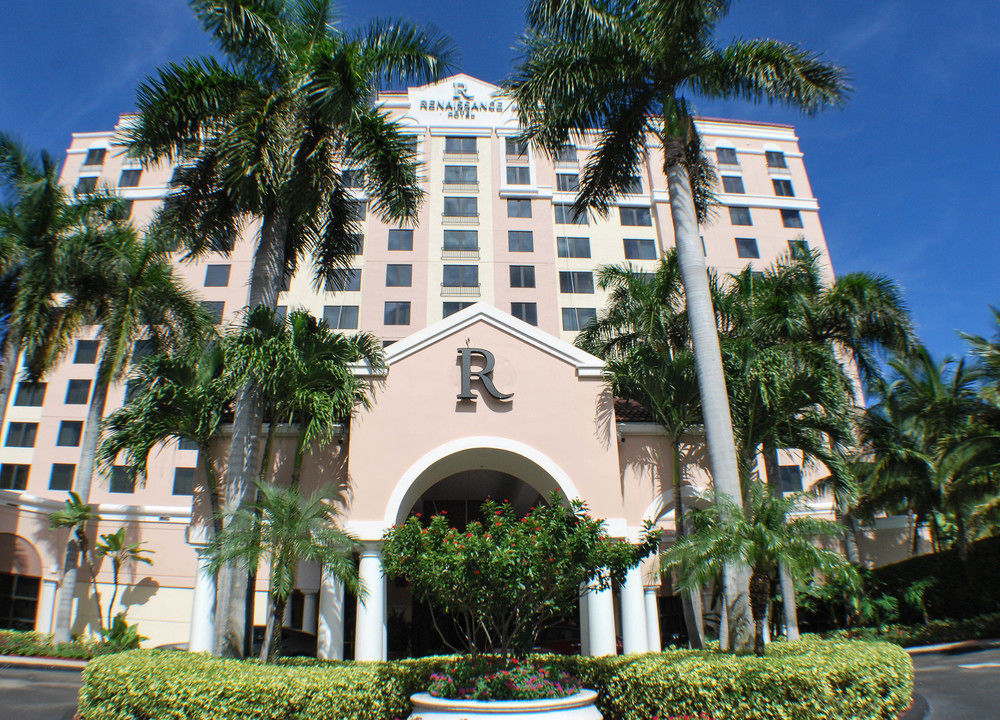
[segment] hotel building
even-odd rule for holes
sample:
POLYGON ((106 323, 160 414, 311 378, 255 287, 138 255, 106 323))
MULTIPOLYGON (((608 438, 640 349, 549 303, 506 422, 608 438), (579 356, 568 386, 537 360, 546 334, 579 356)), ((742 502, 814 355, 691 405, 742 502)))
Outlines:
MULTIPOLYGON (((381 103, 414 138, 426 199, 415 224, 391 227, 367 212, 355 262, 339 289, 317 290, 307 269, 291 279, 279 300, 280 308, 305 308, 340 331, 370 330, 385 341, 389 371, 376 382, 374 408, 357 413, 338 441, 313 453, 306 462, 303 485, 337 484, 343 493, 343 524, 365 542, 358 563, 370 597, 360 604, 316 567, 302 565, 287 625, 315 635, 322 656, 371 659, 419 652, 427 646, 425 623, 405 587, 382 576, 378 542, 385 529, 416 511, 448 509, 452 517, 470 513, 485 497, 506 497, 522 509, 554 490, 585 501, 615 537, 634 538, 646 519, 673 529, 672 470, 663 432, 639 408, 615 401, 602 378, 602 362, 571 345, 576 334, 607 301, 595 282, 596 268, 624 262, 651 272, 674 243, 662 154, 653 140, 631 191, 605 216, 575 217, 570 210, 591 142, 568 148, 554 161, 516 143, 517 119, 494 86, 462 74, 431 85, 382 94, 381 103), (496 398, 473 376, 470 399, 461 399, 463 350, 474 368, 493 359, 492 384, 509 399, 496 398)), ((93 333, 81 335, 72 351, 40 384, 14 383, 0 438, 0 627, 50 629, 66 534, 48 529, 48 514, 62 505, 72 484, 97 355, 93 333)), ((215 589, 196 554, 206 520, 196 450, 183 443, 166 446, 153 455, 148 483, 136 488, 119 472, 96 480, 90 499, 102 518, 92 529, 95 536, 126 526, 128 538, 155 551, 153 566, 128 567, 121 606, 153 644, 207 648, 215 589)), ((792 126, 702 118, 696 122, 721 177, 720 208, 702 232, 707 263, 721 275, 766 266, 790 250, 815 249, 829 279, 834 272, 801 152, 792 126)), ((581 604, 578 638, 584 652, 614 653, 619 638, 626 653, 659 648, 676 597, 650 564, 634 570, 621 588, 588 595, 581 604)), ((130 120, 126 114, 114 130, 74 133, 62 171, 65 185, 83 192, 107 185, 131 202, 134 223, 148 223, 169 190, 171 166, 145 168, 125 158, 117 134, 130 120)), ((178 263, 177 270, 224 325, 234 320, 246 304, 253 243, 245 240, 230 255, 178 263)), ((863 531, 868 559, 886 562, 905 552, 906 523, 886 522, 863 531)), ((796 490, 819 476, 788 452, 779 457, 782 485, 796 490)), ((709 477, 696 454, 682 469, 692 503, 708 485, 709 477)), ((95 610, 81 570, 74 633, 85 632, 95 610)), ((262 576, 257 585, 256 623, 262 623, 267 583, 262 576)), ((122 404, 125 387, 112 388, 107 412, 122 404)), ((290 442, 295 428, 278 428, 279 444, 290 442)), ((111 582, 107 562, 99 570, 100 583, 111 582)), ((815 512, 830 514, 830 501, 820 500, 815 512)))

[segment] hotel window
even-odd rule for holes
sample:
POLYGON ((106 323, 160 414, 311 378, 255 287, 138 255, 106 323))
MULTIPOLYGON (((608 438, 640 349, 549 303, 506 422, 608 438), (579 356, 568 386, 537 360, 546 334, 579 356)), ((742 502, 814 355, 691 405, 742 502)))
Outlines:
POLYGON ((625 258, 639 260, 656 260, 656 252, 654 240, 650 239, 624 239, 623 241, 625 258))
POLYGON ((783 226, 787 228, 803 228, 803 222, 799 210, 780 209, 783 226))
POLYGON ((586 237, 569 237, 559 236, 557 239, 557 253, 559 257, 568 258, 591 258, 590 240, 586 237))
POLYGON ((361 279, 362 273, 361 269, 355 268, 339 268, 331 271, 325 281, 325 291, 330 292, 356 292, 361 290, 361 279))
POLYGON ((366 217, 368 204, 367 201, 355 200, 347 202, 347 208, 348 216, 357 221, 363 221, 366 217))
POLYGON ((443 233, 443 244, 442 249, 446 251, 474 251, 478 250, 478 232, 474 230, 445 230, 443 233))
POLYGON ((137 340, 133 347, 133 355, 132 359, 133 363, 137 363, 152 355, 158 350, 158 346, 156 340, 152 338, 137 340))
POLYGON ((75 364, 92 364, 96 362, 96 359, 99 342, 95 340, 78 340, 76 347, 73 362, 75 364))
POLYGON ((477 166, 468 166, 450 165, 445 167, 444 184, 473 184, 477 183, 477 166))
POLYGON ((5 463, 0 466, 0 489, 13 490, 26 490, 30 467, 28 464, 19 464, 5 463))
POLYGON ((25 381, 18 384, 13 406, 30 407, 39 407, 43 406, 47 384, 43 382, 29 382, 25 381))
POLYGON ((135 478, 130 474, 125 466, 116 466, 111 469, 109 493, 114 493, 127 494, 134 493, 135 487, 135 478))
POLYGON ((411 287, 412 283, 412 265, 408 264, 388 264, 386 268, 386 287, 411 287))
POLYGON ((195 451, 199 449, 197 442, 189 438, 183 437, 178 440, 178 450, 185 450, 183 451, 195 450, 195 451))
POLYGON ((70 379, 67 385, 67 389, 64 402, 65 404, 82 405, 87 404, 89 399, 91 386, 91 380, 87 379, 70 379))
POLYGON ((506 169, 507 184, 512 185, 530 185, 530 168, 519 166, 508 166, 506 169))
POLYGON ((211 319, 213 324, 217 325, 221 324, 224 314, 225 305, 224 301, 202 301, 201 305, 211 319))
POLYGON ((620 221, 621 225, 626 226, 651 226, 651 214, 649 208, 641 207, 619 207, 620 221))
POLYGON ((461 137, 449 136, 445 138, 445 154, 460 154, 471 155, 477 153, 477 137, 461 137))
POLYGON ((138 187, 142 172, 141 169, 126 169, 121 172, 118 183, 119 187, 138 187))
POLYGON ((412 251, 413 247, 413 229, 390 229, 388 232, 388 250, 393 251, 412 251))
POLYGON ((391 301, 384 304, 384 325, 410 325, 410 302, 391 301))
POLYGON ((56 463, 52 465, 48 489, 56 491, 68 491, 72 489, 72 485, 75 473, 75 465, 71 464, 56 463))
POLYGON ((731 206, 728 208, 732 226, 733 225, 742 226, 752 226, 752 220, 749 208, 744 206, 731 206))
POLYGON ((107 150, 99 148, 94 148, 88 150, 82 165, 89 166, 99 166, 103 165, 107 150))
POLYGON ((359 306, 349 305, 345 306, 339 305, 334 306, 324 306, 323 319, 331 329, 358 329, 359 306))
POLYGON ((364 180, 365 178, 364 171, 360 169, 348 169, 341 172, 341 180, 343 185, 348 188, 354 188, 359 189, 364 187, 364 180))
POLYGON ((566 203, 554 203, 555 223, 562 224, 589 225, 589 220, 586 212, 578 213, 575 212, 572 204, 566 203))
POLYGON ((773 168, 787 168, 785 156, 783 152, 779 151, 765 151, 765 155, 767 166, 773 168))
POLYGON ((444 197, 444 215, 451 217, 478 217, 478 199, 475 197, 444 197))
POLYGON ((115 208, 112 209, 112 213, 115 218, 123 222, 129 220, 132 216, 134 201, 130 199, 127 200, 119 198, 115 208))
POLYGON ((577 149, 574 145, 568 144, 558 150, 555 156, 555 162, 578 162, 577 149))
POLYGON ((794 258, 798 259, 807 257, 809 254, 809 247, 807 242, 803 239, 794 239, 788 241, 790 255, 794 258))
POLYGON ((632 195, 638 195, 642 194, 642 187, 641 178, 638 176, 631 176, 629 181, 623 189, 625 194, 632 195))
POLYGON ((788 466, 784 465, 778 465, 778 485, 782 493, 795 492, 801 492, 803 488, 802 483, 802 472, 800 467, 795 465, 788 466))
POLYGON ((757 240, 750 238, 736 238, 735 241, 738 257, 743 258, 760 258, 757 240))
POLYGON ((206 269, 205 281, 204 282, 205 287, 224 287, 228 286, 231 265, 226 264, 210 264, 206 269))
POLYGON ((522 157, 526 156, 528 151, 528 141, 518 140, 514 138, 506 138, 505 143, 505 151, 507 156, 522 157))
POLYGON ((508 231, 508 248, 510 252, 533 252, 533 231, 508 231))
POLYGON ((194 494, 195 468, 177 467, 175 471, 172 491, 172 495, 179 496, 189 496, 194 494))
POLYGON ((596 309, 592 308, 574 308, 571 307, 562 309, 562 329, 566 331, 578 331, 585 328, 589 325, 596 321, 596 309))
POLYGON ((793 197, 794 193, 793 187, 790 180, 786 179, 774 178, 772 182, 776 196, 793 197))
POLYGON ((450 301, 443 303, 443 317, 447 317, 474 304, 472 301, 450 301))
POLYGON ((59 428, 56 443, 57 446, 70 447, 79 447, 82 435, 83 421, 61 421, 59 428))
POLYGON ((579 175, 576 173, 557 173, 556 176, 558 190, 564 192, 577 192, 579 189, 579 175))
POLYGON ((531 200, 527 199, 512 199, 507 199, 507 216, 510 218, 532 218, 532 211, 531 200))
POLYGON ((84 194, 93 193, 97 187, 98 177, 83 177, 78 180, 75 190, 76 194, 84 194))
POLYGON ((594 294, 594 286, 593 275, 591 272, 579 271, 559 271, 560 293, 589 294, 594 294))
POLYGON ((287 314, 288 310, 287 306, 281 305, 277 305, 275 308, 275 316, 280 322, 284 322, 287 318, 287 314))
POLYGON ((537 304, 533 302, 515 302, 511 304, 511 313, 514 317, 532 325, 537 326, 538 322, 537 317, 537 304))
POLYGON ((474 265, 445 265, 443 269, 443 285, 446 287, 478 287, 479 283, 478 278, 478 266, 474 265))
POLYGON ((510 273, 510 287, 515 288, 532 288, 536 287, 535 278, 535 267, 531 265, 511 265, 509 269, 510 273))
POLYGON ((716 150, 716 155, 718 164, 733 165, 738 165, 737 153, 735 148, 717 147, 716 150))
POLYGON ((401 143, 402 145, 410 155, 416 157, 418 153, 418 148, 419 138, 414 135, 403 136, 401 143))
POLYGON ((364 245, 364 237, 362 233, 350 233, 348 236, 348 241, 350 248, 350 254, 357 256, 363 255, 364 245))
POLYGON ((38 423, 20 422, 11 422, 8 426, 8 430, 5 445, 9 447, 18 447, 29 448, 34 447, 38 425, 38 423))
POLYGON ((732 194, 745 194, 745 189, 743 183, 742 178, 737 176, 722 176, 723 188, 724 192, 732 194))

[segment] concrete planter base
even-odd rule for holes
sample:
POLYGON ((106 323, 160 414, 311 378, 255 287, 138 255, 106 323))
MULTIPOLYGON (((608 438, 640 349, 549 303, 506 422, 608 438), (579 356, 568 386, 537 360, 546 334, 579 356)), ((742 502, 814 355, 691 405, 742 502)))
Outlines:
POLYGON ((409 720, 603 720, 595 704, 597 693, 592 690, 582 690, 574 694, 563 698, 536 700, 506 701, 486 701, 446 699, 434 697, 427 693, 418 693, 411 696, 413 710, 409 720))

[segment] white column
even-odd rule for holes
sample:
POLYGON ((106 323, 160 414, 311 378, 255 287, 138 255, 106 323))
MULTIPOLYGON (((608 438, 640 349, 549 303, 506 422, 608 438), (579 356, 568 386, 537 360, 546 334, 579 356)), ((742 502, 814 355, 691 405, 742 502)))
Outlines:
POLYGON ((302 630, 311 634, 315 633, 317 629, 317 603, 318 597, 316 592, 306 592, 303 597, 302 630))
POLYGON ((641 567, 637 565, 627 571, 624 584, 622 585, 620 594, 623 642, 623 654, 640 654, 648 651, 647 638, 647 624, 645 608, 644 592, 641 567))
POLYGON ((328 572, 323 570, 319 595, 319 615, 317 631, 317 656, 321 659, 340 660, 344 659, 344 604, 345 598, 343 585, 328 572))
POLYGON ((379 547, 379 543, 366 543, 360 554, 359 575, 362 586, 367 592, 367 597, 358 597, 355 649, 355 659, 359 661, 385 660, 387 637, 386 627, 387 597, 386 581, 383 573, 379 547))
POLYGON ((612 591, 610 587, 601 590, 589 589, 587 603, 588 619, 587 623, 589 635, 588 650, 590 655, 594 656, 617 655, 617 649, 613 596, 612 591))
POLYGON ((42 580, 40 589, 36 615, 35 631, 40 633, 47 634, 52 631, 52 625, 58 581, 54 580, 42 580))
POLYGON ((292 619, 292 597, 293 596, 289 595, 286 602, 283 614, 282 623, 283 627, 291 627, 292 619))
POLYGON ((580 654, 586 656, 590 654, 589 612, 588 607, 589 592, 584 591, 580 599, 579 608, 580 618, 579 622, 580 628, 580 654))
POLYGON ((644 588, 646 616, 647 643, 649 651, 654 652, 661 652, 662 650, 659 620, 659 612, 657 596, 658 587, 647 587, 644 588))
POLYGON ((214 631, 214 620, 216 600, 216 592, 215 575, 210 571, 208 559, 199 555, 193 596, 190 627, 189 646, 189 652, 210 652, 212 648, 214 631))

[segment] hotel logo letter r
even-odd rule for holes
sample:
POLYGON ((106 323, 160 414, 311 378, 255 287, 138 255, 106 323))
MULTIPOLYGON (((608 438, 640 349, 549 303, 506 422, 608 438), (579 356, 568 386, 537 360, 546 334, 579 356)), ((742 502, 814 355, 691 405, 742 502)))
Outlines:
POLYGON ((461 357, 461 392, 457 397, 463 400, 476 400, 476 395, 472 392, 471 384, 473 377, 478 378, 489 394, 499 400, 506 400, 511 398, 513 394, 500 392, 493 383, 492 375, 495 364, 495 359, 492 353, 483 348, 458 348, 458 352, 461 357), (471 361, 473 355, 481 356, 485 362, 483 368, 478 370, 472 370, 471 361))

